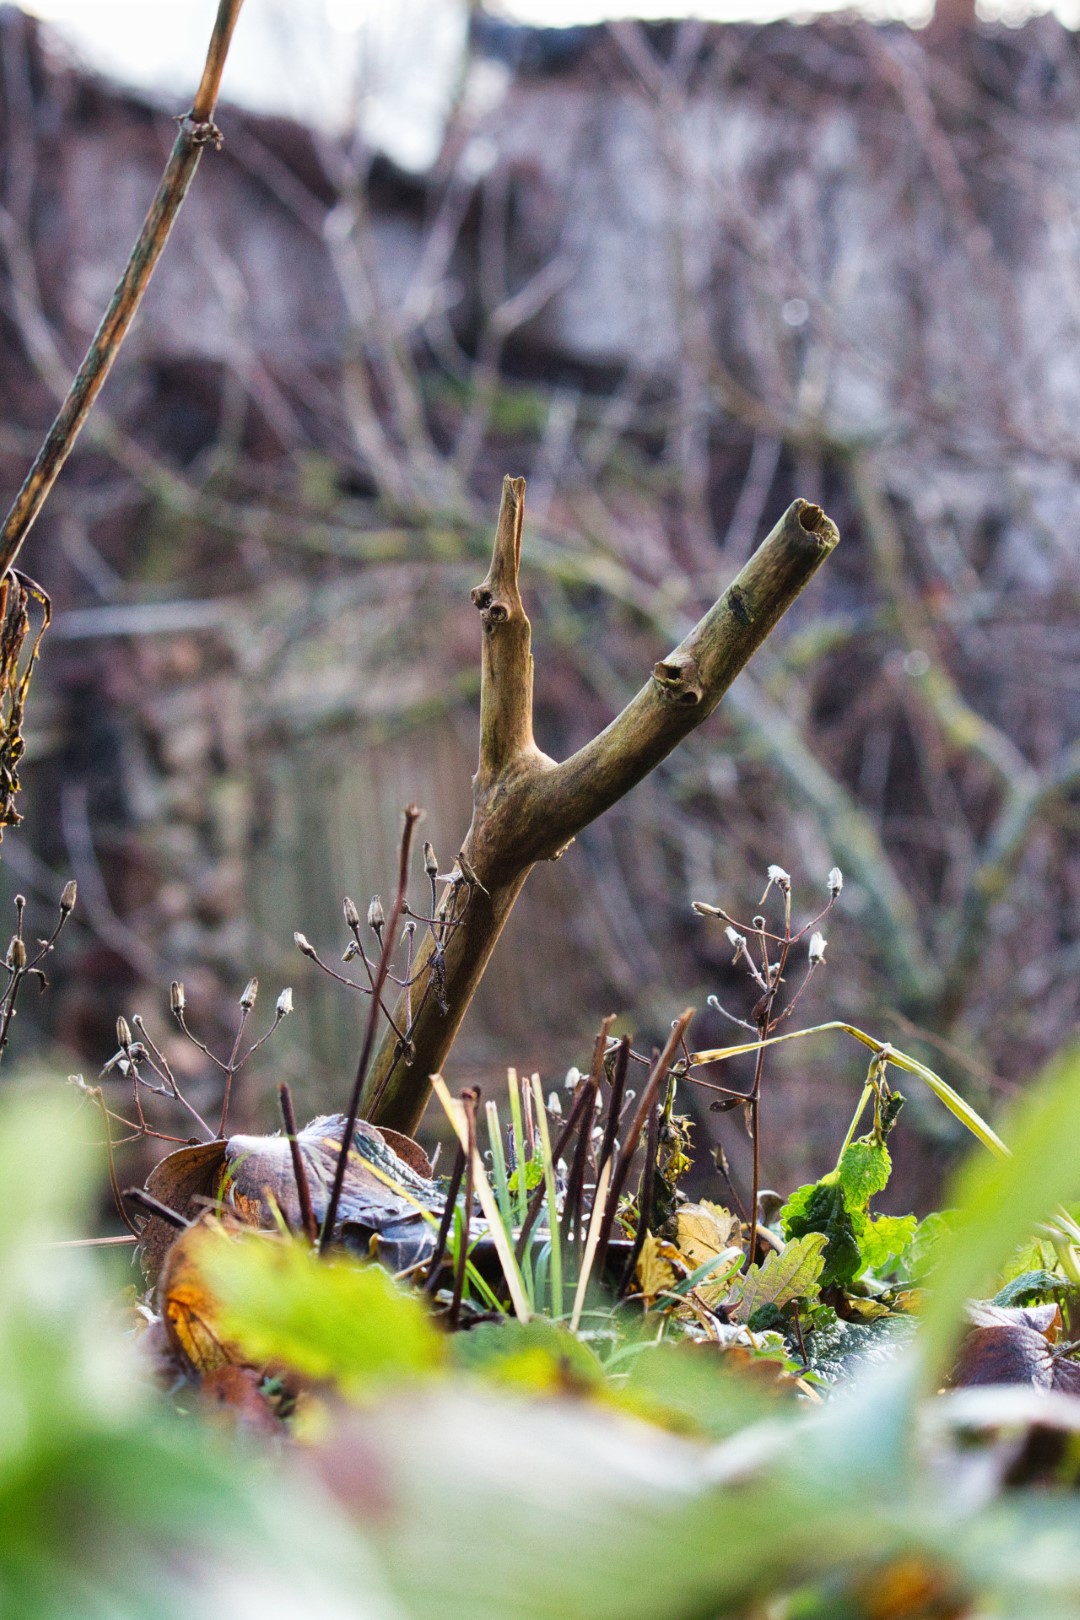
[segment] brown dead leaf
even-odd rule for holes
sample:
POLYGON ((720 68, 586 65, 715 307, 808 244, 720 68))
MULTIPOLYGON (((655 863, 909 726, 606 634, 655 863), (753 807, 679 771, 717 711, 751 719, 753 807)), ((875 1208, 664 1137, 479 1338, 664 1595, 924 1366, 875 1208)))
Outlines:
MULTIPOLYGON (((338 1211, 338 1238, 345 1222, 365 1225, 377 1233, 385 1226, 415 1213, 418 1207, 441 1213, 444 1201, 443 1191, 396 1151, 382 1131, 364 1122, 357 1122, 338 1211)), ((275 1225, 275 1204, 292 1230, 300 1228, 300 1213, 289 1143, 283 1135, 255 1137, 235 1136, 226 1145, 225 1201, 244 1221, 267 1227, 275 1225)), ((316 1118, 299 1133, 297 1141, 308 1179, 316 1222, 324 1219, 340 1150, 345 1121, 341 1115, 316 1118)))
POLYGON ((170 1348, 188 1368, 204 1377, 220 1368, 245 1363, 242 1351, 221 1333, 217 1303, 206 1285, 201 1256, 207 1241, 229 1241, 227 1231, 217 1214, 206 1212, 184 1232, 177 1234, 164 1259, 158 1281, 158 1307, 170 1348))
MULTIPOLYGON (((236 1136, 228 1140, 186 1147, 165 1157, 147 1179, 147 1192, 190 1221, 217 1203, 244 1225, 275 1229, 279 1211, 292 1231, 301 1229, 300 1211, 289 1143, 284 1135, 236 1136)), ((432 1178, 430 1161, 413 1139, 360 1122, 355 1129, 338 1216, 336 1238, 347 1224, 379 1233, 415 1216, 419 1207, 441 1214, 445 1194, 432 1178)), ((324 1218, 338 1158, 345 1122, 341 1115, 316 1118, 297 1137, 317 1223, 324 1218)), ((151 1217, 143 1230, 140 1253, 147 1278, 155 1281, 179 1233, 159 1217, 151 1217)))
MULTIPOLYGON (((222 1140, 180 1148, 160 1161, 147 1179, 146 1188, 156 1199, 188 1220, 196 1219, 217 1201, 226 1162, 226 1145, 222 1140)), ((148 1279, 152 1282, 157 1278, 166 1255, 178 1235, 177 1229, 154 1215, 148 1220, 141 1233, 140 1257, 148 1279)))
POLYGON ((1047 1390, 1053 1386, 1054 1361, 1051 1349, 1044 1335, 1027 1325, 1013 1324, 972 1328, 965 1337, 950 1382, 955 1387, 991 1384, 1026 1384, 1047 1390))

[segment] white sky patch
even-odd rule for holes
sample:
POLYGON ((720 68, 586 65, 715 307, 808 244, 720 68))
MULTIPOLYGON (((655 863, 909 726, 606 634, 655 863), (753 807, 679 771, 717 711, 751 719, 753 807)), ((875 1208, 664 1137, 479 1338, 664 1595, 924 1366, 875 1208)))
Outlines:
MULTIPOLYGON (((361 120, 369 138, 407 167, 423 168, 435 155, 444 116, 457 81, 466 29, 465 0, 245 0, 226 69, 223 96, 260 111, 283 113, 335 131, 361 120)), ((48 20, 88 65, 123 82, 175 99, 178 112, 196 85, 217 7, 216 0, 23 0, 24 8, 48 20)), ((799 21, 846 6, 848 0, 825 0, 796 6, 778 0, 502 0, 498 15, 533 25, 568 26, 630 16, 651 19, 691 16, 717 21, 768 21, 787 15, 799 21)), ((863 0, 867 15, 921 23, 928 14, 930 0, 863 0)), ((1046 7, 1026 0, 979 0, 982 14, 1015 23, 1046 7)), ((1080 0, 1058 0, 1057 13, 1069 27, 1080 23, 1080 0)))

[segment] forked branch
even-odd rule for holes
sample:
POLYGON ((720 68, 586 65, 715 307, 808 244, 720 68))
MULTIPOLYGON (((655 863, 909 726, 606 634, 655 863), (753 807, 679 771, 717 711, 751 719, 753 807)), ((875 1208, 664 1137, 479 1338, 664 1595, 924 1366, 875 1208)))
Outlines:
MULTIPOLYGON (((414 998, 436 971, 441 995, 423 997, 407 1052, 391 1030, 377 1055, 365 1088, 361 1111, 374 1122, 407 1132, 414 1131, 428 1097, 430 1075, 440 1070, 494 946, 531 867, 539 860, 558 858, 575 836, 640 781, 712 712, 743 667, 836 545, 838 529, 819 507, 800 499, 794 502, 724 594, 673 652, 655 666, 647 683, 612 723, 569 759, 558 765, 535 746, 532 718, 533 672, 530 625, 518 590, 525 480, 506 478, 489 575, 471 594, 483 621, 480 763, 474 781, 474 813, 453 881, 443 895, 441 912, 454 905, 462 882, 472 885, 469 907, 443 946, 430 933, 414 966, 414 998)), ((402 1005, 395 1021, 400 1025, 407 1011, 402 1005)))

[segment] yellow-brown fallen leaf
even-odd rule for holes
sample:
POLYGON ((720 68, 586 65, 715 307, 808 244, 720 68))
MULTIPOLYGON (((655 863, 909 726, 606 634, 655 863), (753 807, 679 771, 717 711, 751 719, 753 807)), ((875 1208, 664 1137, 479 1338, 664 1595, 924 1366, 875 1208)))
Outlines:
POLYGON ((208 1244, 231 1242, 228 1231, 216 1215, 209 1211, 174 1240, 165 1257, 158 1283, 158 1302, 161 1318, 171 1348, 193 1372, 203 1375, 229 1365, 243 1365, 245 1358, 239 1347, 221 1332, 217 1302, 207 1286, 202 1261, 208 1244))
POLYGON ((693 1270, 729 1248, 739 1245, 741 1224, 737 1216, 718 1204, 703 1199, 700 1203, 684 1205, 679 1211, 677 1218, 677 1246, 693 1270))
POLYGON ((663 1241, 650 1231, 646 1233, 638 1260, 635 1274, 638 1287, 647 1304, 652 1304, 658 1296, 670 1289, 682 1277, 684 1270, 678 1250, 672 1245, 663 1241))

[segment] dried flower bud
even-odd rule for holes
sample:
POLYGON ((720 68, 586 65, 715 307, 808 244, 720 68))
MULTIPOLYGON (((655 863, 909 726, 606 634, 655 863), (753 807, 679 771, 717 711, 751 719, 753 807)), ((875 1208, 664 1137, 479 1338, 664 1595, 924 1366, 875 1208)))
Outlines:
POLYGON ((121 1015, 116 1022, 116 1034, 119 1047, 126 1051, 132 1044, 132 1032, 126 1018, 121 1015))
POLYGON ((691 908, 698 914, 705 917, 721 917, 725 915, 723 911, 718 907, 704 902, 694 901, 691 908))
POLYGON ((426 872, 430 878, 437 878, 438 872, 438 862, 432 844, 426 841, 423 846, 424 864, 426 872))
POLYGON ((181 1015, 185 1011, 186 1005, 185 987, 181 981, 172 981, 170 988, 170 1009, 173 1015, 181 1015))
POLYGON ((61 894, 59 905, 60 911, 66 915, 74 910, 77 898, 77 884, 74 879, 68 881, 61 894))
POLYGON ((810 965, 815 966, 825 962, 826 940, 824 935, 816 931, 811 937, 808 952, 810 965))
POLYGON ((343 901, 343 909, 345 924, 351 929, 358 928, 361 922, 359 911, 351 897, 346 896, 343 901))
POLYGON ((25 943, 20 936, 14 935, 10 942, 7 955, 7 961, 8 965, 18 971, 25 970, 27 963, 27 951, 25 943))
POLYGON ((828 875, 827 884, 831 897, 835 899, 841 893, 843 886, 843 875, 839 868, 834 866, 830 871, 828 875))
POLYGON ((258 990, 258 978, 253 976, 248 982, 239 1000, 239 1004, 242 1010, 246 1012, 251 1010, 255 1006, 258 990))
POLYGON ((775 864, 768 867, 767 875, 770 886, 775 883, 784 893, 789 893, 791 888, 791 881, 790 874, 780 866, 775 864))
POLYGON ((385 912, 380 897, 376 894, 370 901, 367 913, 367 924, 377 935, 385 924, 385 912))
POLYGON ((293 936, 295 944, 302 954, 314 960, 317 960, 317 954, 310 942, 302 932, 296 931, 293 936))
POLYGON ((282 1018, 292 1013, 293 1009, 293 992, 291 987, 285 987, 280 993, 276 1003, 275 1013, 278 1018, 282 1018))
POLYGON ((746 937, 739 933, 733 926, 728 926, 725 930, 725 935, 732 947, 737 953, 746 948, 746 937))

